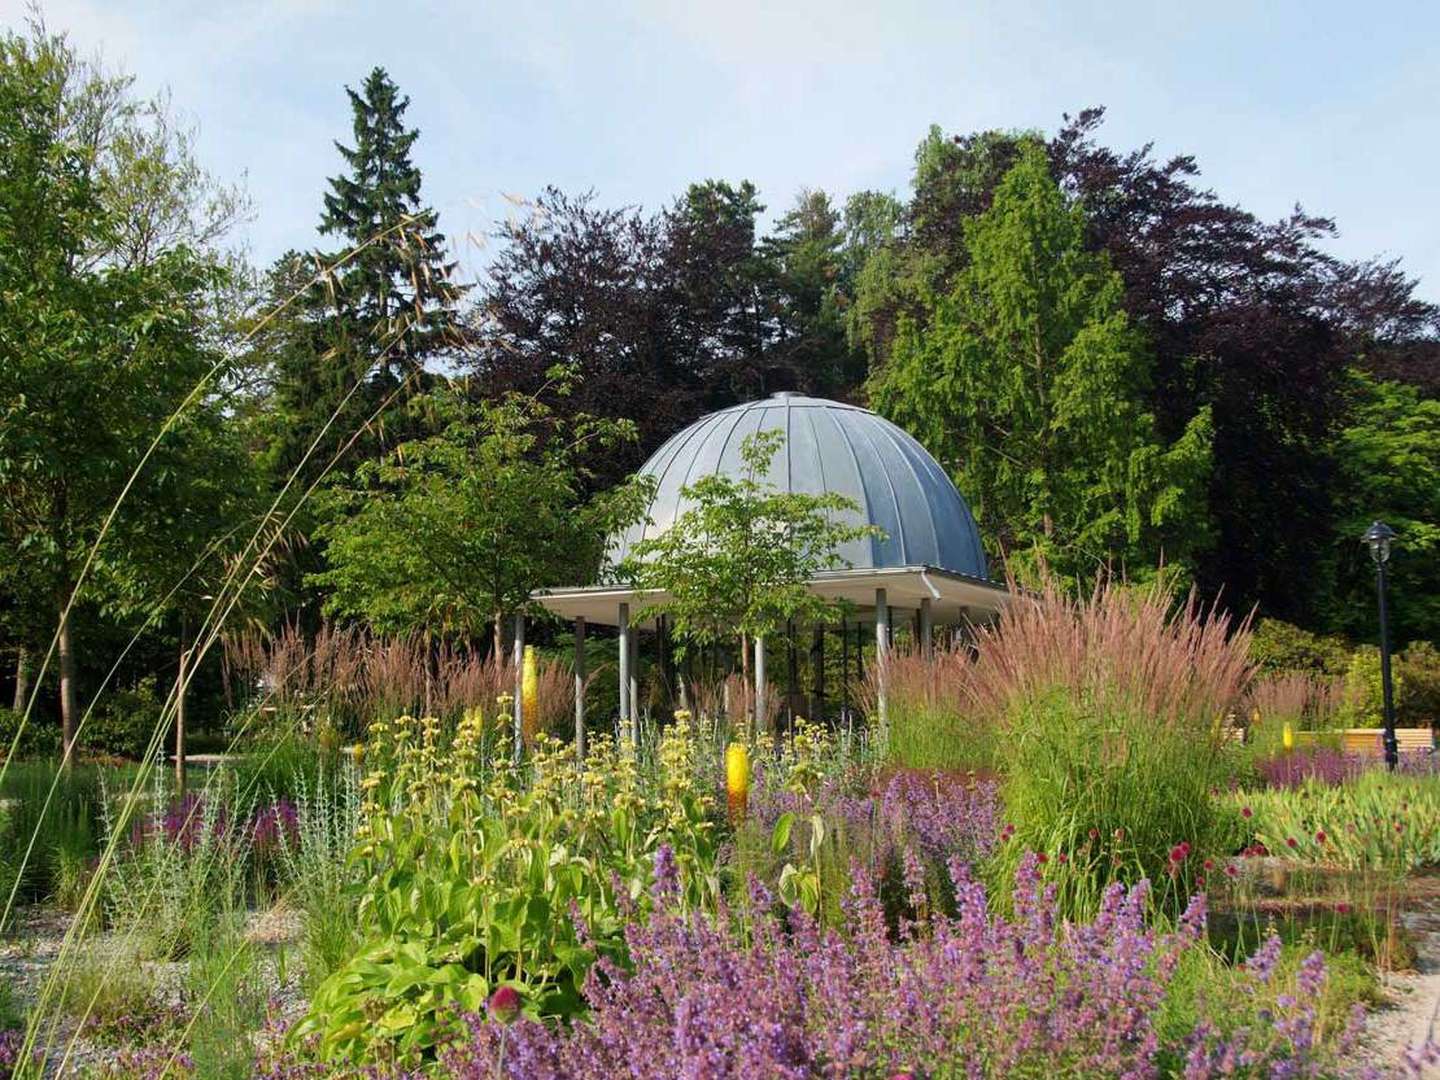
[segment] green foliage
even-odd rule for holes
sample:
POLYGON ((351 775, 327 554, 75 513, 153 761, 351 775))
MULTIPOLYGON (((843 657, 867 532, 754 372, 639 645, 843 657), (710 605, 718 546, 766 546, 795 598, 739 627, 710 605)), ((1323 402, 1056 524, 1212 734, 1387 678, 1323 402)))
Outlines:
MULTIPOLYGON (((16 588, 0 570, 0 591, 24 605, 43 605, 53 627, 70 603, 94 548, 86 595, 111 612, 150 612, 201 549, 224 533, 242 510, 251 474, 240 445, 224 422, 223 356, 214 343, 211 298, 227 277, 214 245, 241 209, 232 193, 214 187, 192 160, 187 136, 175 127, 164 104, 135 101, 126 81, 80 59, 66 40, 36 25, 27 37, 7 31, 0 38, 0 305, 0 494, 7 511, 0 519, 0 566, 24 568, 24 581, 16 588), (126 487, 143 462, 137 483, 126 487)), ((77 722, 71 614, 59 639, 63 719, 68 740, 77 722)))
POLYGON ((847 565, 836 549, 849 541, 878 534, 877 528, 848 523, 859 511, 853 500, 833 493, 819 495, 778 490, 767 474, 772 460, 783 444, 784 432, 769 429, 746 436, 740 447, 745 472, 738 478, 713 473, 682 489, 687 508, 666 530, 635 545, 627 561, 614 572, 640 589, 661 590, 669 598, 640 614, 662 613, 673 620, 674 633, 683 642, 704 647, 737 636, 768 638, 791 620, 804 624, 832 622, 839 610, 835 602, 814 595, 806 585, 815 574, 847 565))
POLYGON ((190 1052, 196 1075, 217 1080, 248 1080, 253 1075, 254 1053, 251 1037, 260 1027, 266 1016, 266 994, 257 965, 256 947, 244 939, 243 912, 222 912, 196 934, 185 973, 187 997, 193 1004, 195 1019, 190 1031, 190 1052))
MULTIPOLYGON (((887 762, 906 768, 924 770, 993 772, 998 765, 1000 733, 994 725, 979 721, 964 692, 964 670, 973 660, 967 647, 937 650, 928 656, 918 651, 896 650, 887 658, 885 672, 887 730, 884 749, 887 762)), ((879 671, 872 664, 866 671, 861 693, 862 706, 874 716, 879 689, 879 671)))
POLYGON ((96 854, 97 838, 103 834, 105 791, 101 780, 102 770, 93 766, 77 766, 63 771, 54 759, 12 763, 5 772, 0 794, 6 802, 0 816, 0 911, 7 905, 13 886, 17 903, 53 898, 66 903, 73 902, 78 870, 96 854))
POLYGON ((1395 658, 1395 668, 1399 681, 1406 687, 1403 699, 1397 703, 1398 722, 1405 726, 1422 726, 1440 723, 1440 648, 1428 641, 1415 641, 1395 658))
POLYGON ((1375 572, 1367 548, 1358 540, 1372 520, 1381 519, 1398 532, 1388 567, 1392 639, 1401 643, 1414 639, 1440 640, 1440 399, 1422 397, 1414 388, 1397 383, 1376 380, 1353 370, 1350 374, 1351 411, 1335 445, 1334 519, 1331 556, 1324 579, 1323 609, 1330 625, 1355 637, 1376 641, 1375 572))
POLYGON ((1256 624, 1251 642, 1251 657, 1262 671, 1277 673, 1300 672, 1342 676, 1350 666, 1350 648, 1342 638, 1318 634, 1279 619, 1261 617, 1256 624))
POLYGON ((57 755, 60 748, 60 730, 53 725, 34 715, 26 722, 23 713, 0 705, 0 759, 13 754, 12 760, 22 760, 57 755))
POLYGON ((1215 740, 1207 730, 1156 721, 1152 714, 1114 699, 1079 700, 1058 689, 1015 704, 999 755, 1003 766, 1002 797, 1013 830, 995 857, 997 881, 1009 881, 1024 853, 1038 850, 1059 863, 1053 877, 1064 911, 1078 914, 1095 911, 1108 881, 1147 878, 1156 885, 1156 903, 1178 915, 1193 890, 1194 876, 1203 857, 1223 851, 1224 825, 1211 796, 1229 780, 1229 766, 1215 740), (1174 848, 1183 843, 1190 845, 1184 858, 1174 859, 1174 848))
POLYGON ((360 465, 353 482, 333 489, 323 503, 329 519, 317 532, 325 540, 328 569, 310 579, 328 591, 326 610, 333 614, 362 616, 381 632, 479 632, 485 625, 525 606, 533 589, 594 571, 606 533, 638 512, 637 500, 628 488, 585 501, 577 457, 587 445, 609 446, 633 436, 633 426, 623 422, 563 420, 538 399, 513 395, 496 402, 474 402, 458 383, 412 403, 412 409, 427 416, 437 434, 400 445, 382 460, 360 465))
POLYGON ((466 715, 447 748, 435 719, 372 724, 362 821, 353 858, 364 880, 358 911, 363 942, 359 951, 316 989, 308 1018, 294 1030, 296 1039, 318 1034, 323 1057, 412 1061, 428 1056, 449 1030, 454 1006, 480 1011, 494 989, 505 984, 519 991, 526 1016, 571 1018, 584 1010, 579 986, 595 957, 567 913, 577 909, 595 949, 612 956, 620 954, 624 904, 643 904, 658 844, 671 843, 691 902, 713 904, 719 893, 711 793, 695 784, 688 731, 682 722, 667 730, 658 750, 658 782, 653 791, 641 787, 635 760, 602 737, 592 743, 580 785, 571 749, 535 753, 523 773, 511 763, 504 722, 487 721, 478 711, 466 715))
POLYGON ((323 771, 312 786, 301 778, 292 794, 297 812, 297 828, 293 838, 282 833, 280 860, 287 898, 299 910, 303 937, 303 967, 305 988, 311 992, 353 955, 360 945, 354 868, 348 860, 361 819, 357 770, 346 767, 329 780, 323 771))
MULTIPOLYGON (((1362 646, 1353 653, 1346 671, 1344 683, 1344 695, 1337 719, 1342 727, 1365 727, 1376 728, 1384 726, 1384 704, 1381 659, 1379 649, 1373 646, 1362 646)), ((1403 676, 1392 659, 1392 693, 1397 712, 1406 698, 1406 684, 1403 676)))
POLYGON ((964 225, 969 263, 950 286, 922 291, 920 314, 900 317, 892 357, 871 379, 871 399, 880 411, 913 432, 950 470, 985 528, 1007 552, 1035 556, 1061 571, 1087 578, 1115 560, 1140 573, 1164 560, 1180 566, 1205 545, 1208 526, 1201 495, 1209 477, 1211 424, 1208 408, 1200 410, 1170 446, 1160 442, 1146 404, 1151 362, 1144 340, 1121 306, 1125 287, 1106 259, 1087 248, 1083 211, 1070 204, 1050 176, 1042 148, 1028 143, 999 186, 989 209, 964 225))
POLYGON ((137 760, 144 757, 156 725, 161 720, 163 701, 156 688, 156 678, 151 675, 143 678, 132 688, 111 691, 104 696, 85 723, 80 738, 81 744, 90 751, 137 760))
MULTIPOLYGON (((1202 946, 1184 950, 1168 983, 1168 992, 1154 1022, 1161 1047, 1181 1047, 1202 1015, 1209 1024, 1218 1024, 1221 1036, 1230 1036, 1244 1028, 1264 1033, 1277 1029, 1272 996, 1258 997, 1242 971, 1228 959, 1236 954, 1223 946, 1224 952, 1202 946)), ((1327 974, 1316 1010, 1317 1040, 1337 1040, 1346 1029, 1356 1005, 1375 1006, 1384 1000, 1383 990, 1373 969, 1352 951, 1326 951, 1327 974)), ((1270 984, 1276 994, 1293 996, 1302 961, 1318 947, 1314 940, 1285 941, 1270 984)), ((1176 1051, 1163 1051, 1158 1064, 1160 1076, 1183 1075, 1184 1061, 1176 1051)))
MULTIPOLYGON (((222 913, 244 910, 251 878, 250 856, 252 839, 249 830, 230 823, 249 822, 254 808, 253 800, 240 801, 222 776, 203 796, 184 798, 164 812, 135 810, 127 817, 123 800, 116 815, 107 821, 109 833, 118 839, 119 850, 102 879, 101 903, 106 918, 146 959, 171 960, 188 955, 200 934, 207 932, 222 913)), ((149 802, 152 807, 167 807, 170 798, 164 775, 157 770, 149 802)))
POLYGON ((1254 835, 1276 857, 1302 863, 1317 863, 1352 870, 1397 875, 1420 868, 1440 866, 1440 786, 1432 776, 1393 775, 1377 768, 1342 784, 1331 785, 1310 781, 1297 788, 1258 791, 1234 795, 1231 813, 1249 810, 1252 816, 1244 819, 1254 835))

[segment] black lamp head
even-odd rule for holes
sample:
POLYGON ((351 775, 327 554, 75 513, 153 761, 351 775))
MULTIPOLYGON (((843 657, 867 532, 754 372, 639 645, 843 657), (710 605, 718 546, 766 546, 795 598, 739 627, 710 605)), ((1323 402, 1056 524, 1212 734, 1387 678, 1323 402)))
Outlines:
POLYGON ((1390 557, 1391 545, 1397 534, 1388 525, 1376 520, 1366 531, 1360 539, 1368 545, 1373 560, 1379 565, 1386 563, 1390 557))

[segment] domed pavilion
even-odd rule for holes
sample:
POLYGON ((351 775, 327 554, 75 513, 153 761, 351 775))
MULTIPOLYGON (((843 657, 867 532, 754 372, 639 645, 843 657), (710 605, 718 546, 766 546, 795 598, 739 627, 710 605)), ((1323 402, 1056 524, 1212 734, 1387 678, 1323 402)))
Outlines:
MULTIPOLYGON (((938 629, 991 621, 1011 595, 991 578, 973 514, 941 466, 914 438, 888 420, 857 406, 786 392, 709 414, 672 436, 643 466, 640 473, 654 478, 655 489, 645 520, 609 540, 607 563, 617 565, 641 540, 661 534, 687 510, 684 490, 706 475, 742 475, 741 445, 748 435, 777 429, 786 436, 764 479, 783 491, 843 495, 858 507, 853 522, 878 526, 881 534, 849 542, 836 551, 845 568, 819 573, 809 585, 817 595, 850 601, 852 615, 839 630, 848 657, 849 634, 872 626, 882 671, 897 619, 910 619, 920 647, 930 649, 938 629)), ((538 591, 533 598, 546 609, 576 624, 577 681, 584 678, 582 647, 587 624, 615 627, 619 633, 621 715, 634 724, 639 716, 635 680, 638 631, 657 629, 651 620, 641 624, 630 616, 665 599, 615 584, 538 591)), ((764 641, 755 641, 756 716, 763 721, 765 665, 764 641)), ((583 731, 583 695, 577 694, 577 732, 583 731)), ((523 644, 523 625, 517 620, 517 651, 523 644)), ((823 666, 824 633, 816 632, 823 666)), ((812 704, 812 715, 824 711, 824 701, 812 704)))

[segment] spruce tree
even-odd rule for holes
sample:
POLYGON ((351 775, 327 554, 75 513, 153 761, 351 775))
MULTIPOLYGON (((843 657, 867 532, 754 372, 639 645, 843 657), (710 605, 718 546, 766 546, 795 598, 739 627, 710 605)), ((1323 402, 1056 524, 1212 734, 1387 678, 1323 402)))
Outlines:
POLYGON ((347 88, 353 111, 354 147, 335 143, 350 172, 330 179, 320 232, 340 237, 354 254, 337 272, 337 290, 351 345, 371 360, 370 374, 399 380, 419 374, 427 360, 454 344, 457 326, 454 308, 462 291, 452 280, 455 264, 447 261, 437 213, 421 200, 421 173, 410 158, 419 131, 405 128, 404 115, 410 101, 379 66, 368 75, 360 92, 347 88))
MULTIPOLYGON (((381 68, 373 70, 358 92, 346 87, 353 109, 354 147, 335 143, 349 170, 329 181, 319 231, 343 241, 338 250, 310 259, 293 252, 280 258, 268 274, 260 310, 279 313, 268 319, 255 347, 274 374, 275 406, 268 459, 281 481, 298 470, 302 492, 314 478, 384 453, 369 432, 401 414, 389 407, 423 386, 426 361, 443 355, 459 341, 456 305, 464 289, 453 282, 454 263, 447 261, 437 213, 421 201, 421 173, 410 157, 419 132, 403 125, 408 101, 381 68)), ((389 432, 391 442, 408 433, 389 432)))

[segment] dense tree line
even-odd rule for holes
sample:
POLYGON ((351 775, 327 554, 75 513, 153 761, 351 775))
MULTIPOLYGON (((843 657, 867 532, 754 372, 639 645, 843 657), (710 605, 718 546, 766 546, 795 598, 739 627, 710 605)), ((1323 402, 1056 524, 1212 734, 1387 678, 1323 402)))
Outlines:
POLYGON ((227 252, 226 234, 248 211, 242 195, 210 179, 168 108, 79 58, 65 39, 35 26, 0 40, 0 491, 0 629, 19 706, 36 685, 63 716, 67 740, 118 653, 117 680, 179 676, 201 626, 355 617, 387 629, 490 640, 532 587, 594 574, 604 530, 634 511, 638 495, 622 482, 674 431, 708 411, 784 389, 871 405, 907 426, 940 458, 974 506, 992 554, 1023 574, 1040 562, 1080 580, 1110 565, 1141 576, 1164 564, 1211 595, 1319 630, 1369 636, 1368 570, 1355 536, 1373 516, 1398 526, 1395 617, 1400 640, 1440 636, 1440 318, 1397 261, 1346 262, 1325 249, 1335 223, 1301 211, 1269 223, 1205 190, 1196 160, 1104 146, 1100 109, 1064 118, 1057 132, 926 133, 906 193, 804 191, 772 218, 751 182, 704 179, 656 210, 608 206, 594 193, 548 189, 497 231, 495 257, 479 282, 459 282, 436 209, 426 201, 404 94, 379 67, 347 91, 354 119, 327 190, 314 194, 322 249, 290 252, 257 273, 227 252))

